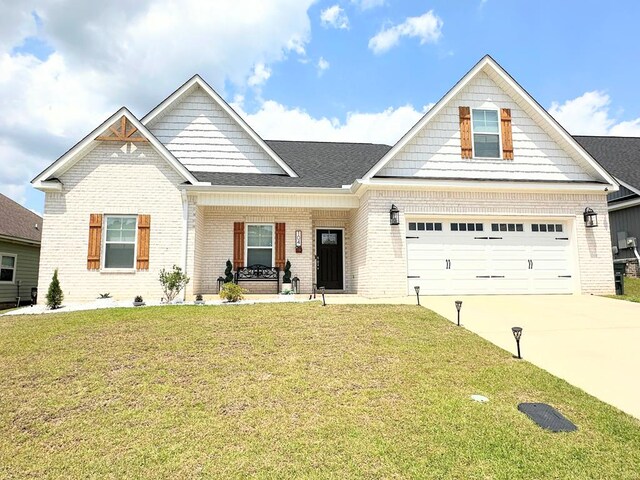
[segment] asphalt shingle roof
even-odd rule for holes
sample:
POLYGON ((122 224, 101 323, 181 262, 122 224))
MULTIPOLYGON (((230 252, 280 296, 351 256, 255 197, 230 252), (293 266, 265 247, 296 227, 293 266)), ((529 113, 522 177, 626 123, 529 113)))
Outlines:
POLYGON ((640 189, 640 137, 621 137, 599 136, 573 136, 588 152, 591 156, 616 178, 636 188, 640 189))
POLYGON ((0 194, 0 235, 3 236, 40 242, 41 238, 42 221, 41 217, 20 205, 4 195, 0 194))
POLYGON ((299 178, 293 178, 286 175, 279 175, 235 173, 192 172, 199 181, 209 182, 213 185, 239 185, 254 186, 339 188, 343 185, 348 185, 365 174, 392 147, 382 144, 329 142, 266 140, 267 144, 298 174, 299 178))

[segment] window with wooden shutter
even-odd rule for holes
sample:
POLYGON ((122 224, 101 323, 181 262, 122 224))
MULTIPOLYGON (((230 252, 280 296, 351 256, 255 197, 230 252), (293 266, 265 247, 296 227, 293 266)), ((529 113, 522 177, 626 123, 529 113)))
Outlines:
POLYGON ((235 270, 244 266, 244 255, 245 239, 244 241, 245 233, 245 226, 244 222, 234 222, 234 242, 233 265, 235 270))
POLYGON ((471 116, 470 107, 460 105, 459 110, 460 137, 461 145, 461 155, 463 159, 472 159, 472 147, 471 124, 471 116))
POLYGON ((100 268, 101 249, 102 231, 102 214, 90 214, 88 250, 87 263, 87 270, 99 270, 100 268))
POLYGON ((136 263, 136 270, 149 270, 149 261, 150 239, 150 215, 138 215, 138 239, 136 263))
POLYGON ((285 247, 286 237, 285 232, 286 230, 285 223, 275 223, 275 266, 282 270, 284 269, 286 260, 286 251, 285 247))
POLYGON ((501 125, 502 143, 503 159, 508 160, 513 160, 514 156, 513 145, 512 133, 511 110, 507 108, 501 108, 501 125))

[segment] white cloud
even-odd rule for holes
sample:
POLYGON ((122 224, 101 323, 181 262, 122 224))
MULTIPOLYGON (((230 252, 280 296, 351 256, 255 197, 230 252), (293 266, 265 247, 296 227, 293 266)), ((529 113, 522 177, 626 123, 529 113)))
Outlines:
POLYGON ((265 66, 265 64, 260 62, 255 65, 252 75, 249 77, 247 82, 249 86, 259 86, 265 83, 269 79, 271 75, 271 71, 269 67, 265 66))
POLYGON ((576 98, 568 100, 561 104, 553 102, 548 112, 564 127, 573 135, 606 135, 629 136, 640 136, 640 117, 632 120, 621 121, 611 116, 609 109, 611 102, 609 95, 601 91, 590 91, 576 98))
POLYGON ((331 27, 339 29, 349 29, 349 21, 348 17, 343 9, 337 4, 336 4, 321 11, 320 17, 322 26, 325 27, 331 27))
POLYGON ((386 0, 351 0, 351 3, 356 5, 362 10, 367 10, 373 8, 382 6, 386 4, 386 0))
POLYGON ((420 44, 430 43, 434 43, 438 41, 442 34, 443 21, 431 10, 426 13, 417 17, 408 17, 403 23, 386 28, 381 31, 370 39, 368 46, 374 53, 379 54, 384 53, 399 43, 401 37, 416 37, 420 39, 420 44))
POLYGON ((410 105, 393 108, 389 108, 381 112, 366 113, 360 112, 349 112, 344 123, 335 118, 320 117, 316 118, 300 108, 289 108, 277 102, 269 100, 263 103, 258 111, 248 114, 242 110, 242 105, 234 104, 234 107, 263 138, 272 139, 363 142, 394 144, 417 122, 433 104, 426 105, 420 112, 410 105))
POLYGON ((318 73, 320 75, 321 75, 330 67, 330 63, 325 59, 321 56, 317 63, 318 73))

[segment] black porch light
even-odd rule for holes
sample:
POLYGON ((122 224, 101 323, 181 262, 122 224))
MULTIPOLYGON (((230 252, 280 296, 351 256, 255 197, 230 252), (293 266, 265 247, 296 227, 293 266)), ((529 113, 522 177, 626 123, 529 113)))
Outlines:
POLYGON ((517 344, 517 358, 519 359, 523 358, 521 357, 520 348, 520 340, 522 333, 522 328, 520 327, 512 327, 512 332, 517 344))
POLYGON ((414 289, 416 293, 417 301, 417 305, 420 306, 420 300, 419 296, 420 286, 416 285, 415 287, 414 285, 414 289))
POLYGON ((460 326, 460 313, 463 301, 457 300, 455 301, 455 305, 457 312, 457 325, 460 326))
POLYGON ((590 228, 598 226, 597 219, 597 213, 593 211, 590 207, 586 207, 583 214, 584 222, 586 227, 590 228))
POLYGON ((400 221, 400 213, 399 209, 394 205, 393 203, 389 212, 390 216, 390 225, 399 225, 400 221))

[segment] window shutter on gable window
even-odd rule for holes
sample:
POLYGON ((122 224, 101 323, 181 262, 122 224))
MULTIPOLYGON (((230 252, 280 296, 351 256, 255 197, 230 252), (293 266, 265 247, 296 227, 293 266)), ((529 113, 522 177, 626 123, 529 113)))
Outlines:
POLYGON ((101 247, 102 231, 102 214, 90 214, 89 234, 87 264, 87 270, 99 270, 100 268, 101 247))
POLYGON ((286 261, 286 252, 285 247, 286 237, 285 232, 286 230, 285 223, 275 223, 275 266, 283 271, 286 261))
POLYGON ((235 270, 244 266, 244 248, 245 224, 242 222, 234 222, 234 241, 233 260, 233 264, 235 270))
POLYGON ((136 270, 149 270, 149 260, 150 238, 150 215, 138 215, 138 238, 137 253, 136 270))
POLYGON ((511 110, 507 108, 501 108, 501 125, 502 141, 503 159, 508 160, 513 160, 514 156, 513 146, 512 131, 511 114, 511 110))
POLYGON ((471 120, 470 107, 466 106, 459 106, 460 139, 461 143, 461 155, 463 159, 472 159, 472 149, 471 126, 471 120))

